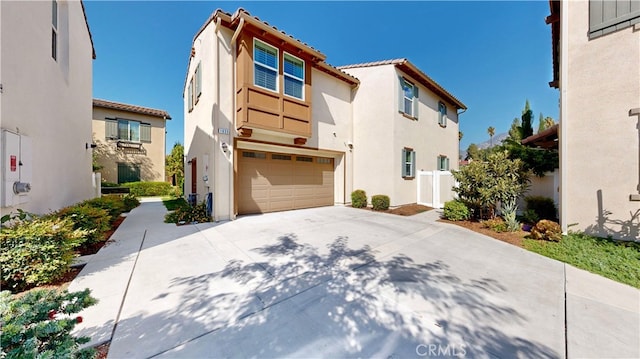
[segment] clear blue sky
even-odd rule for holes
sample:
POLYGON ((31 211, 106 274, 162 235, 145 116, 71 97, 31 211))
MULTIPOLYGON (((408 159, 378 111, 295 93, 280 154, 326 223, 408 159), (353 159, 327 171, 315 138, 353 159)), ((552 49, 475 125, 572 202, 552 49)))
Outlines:
POLYGON ((548 1, 516 2, 455 1, 431 2, 155 2, 89 1, 85 5, 97 57, 94 61, 93 97, 167 110, 173 118, 167 125, 167 153, 176 141, 183 143, 183 83, 193 35, 216 8, 232 13, 239 7, 321 51, 327 56, 327 62, 336 66, 364 62, 406 57, 462 101, 470 109, 460 116, 460 127, 464 135, 461 145, 463 150, 471 143, 478 143, 488 140, 487 127, 494 126, 497 134, 507 131, 514 117, 520 117, 525 100, 529 99, 537 121, 539 113, 558 119, 558 91, 548 87, 552 74, 550 26, 544 24, 544 19, 549 13, 548 1))

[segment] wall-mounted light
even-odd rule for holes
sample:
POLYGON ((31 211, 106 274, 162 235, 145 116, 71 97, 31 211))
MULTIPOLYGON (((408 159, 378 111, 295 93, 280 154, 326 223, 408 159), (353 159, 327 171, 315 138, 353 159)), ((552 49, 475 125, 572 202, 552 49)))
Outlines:
POLYGON ((227 153, 228 149, 228 144, 226 142, 222 142, 221 144, 221 148, 223 152, 227 153))
POLYGON ((346 144, 349 149, 353 149, 353 143, 350 141, 349 140, 346 144))
POLYGON ((87 149, 92 148, 92 149, 97 147, 97 144, 93 143, 89 144, 90 143, 85 143, 85 149, 87 149))

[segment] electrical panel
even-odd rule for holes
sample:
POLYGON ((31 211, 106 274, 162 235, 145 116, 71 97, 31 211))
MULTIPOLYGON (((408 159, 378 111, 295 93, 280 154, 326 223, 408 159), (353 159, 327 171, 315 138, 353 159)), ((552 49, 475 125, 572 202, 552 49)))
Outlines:
POLYGON ((32 144, 31 139, 27 136, 16 133, 6 130, 2 130, 1 135, 2 144, 0 149, 1 151, 1 166, 2 175, 0 199, 0 203, 1 207, 10 207, 22 204, 28 202, 31 189, 32 169, 32 144))

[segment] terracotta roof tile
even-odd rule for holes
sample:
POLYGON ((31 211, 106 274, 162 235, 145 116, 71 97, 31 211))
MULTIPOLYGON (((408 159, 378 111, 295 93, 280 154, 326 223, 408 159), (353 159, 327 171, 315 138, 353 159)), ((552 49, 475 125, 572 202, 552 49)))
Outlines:
POLYGON ((163 118, 168 120, 172 118, 166 111, 162 110, 156 109, 133 105, 121 103, 98 99, 93 99, 93 106, 98 107, 118 110, 136 113, 158 117, 163 118))

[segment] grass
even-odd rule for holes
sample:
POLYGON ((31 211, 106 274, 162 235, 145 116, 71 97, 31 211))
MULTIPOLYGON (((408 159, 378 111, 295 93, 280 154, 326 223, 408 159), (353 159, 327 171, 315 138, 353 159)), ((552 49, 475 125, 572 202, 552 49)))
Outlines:
POLYGON ((640 243, 615 241, 610 239, 598 238, 579 233, 572 233, 564 237, 560 242, 549 242, 525 239, 523 244, 526 249, 548 257, 556 259, 574 266, 640 289, 640 243))
POLYGON ((163 196, 163 203, 167 209, 168 211, 172 211, 178 209, 176 208, 187 206, 188 204, 185 200, 185 199, 181 197, 179 198, 164 198, 163 196))

